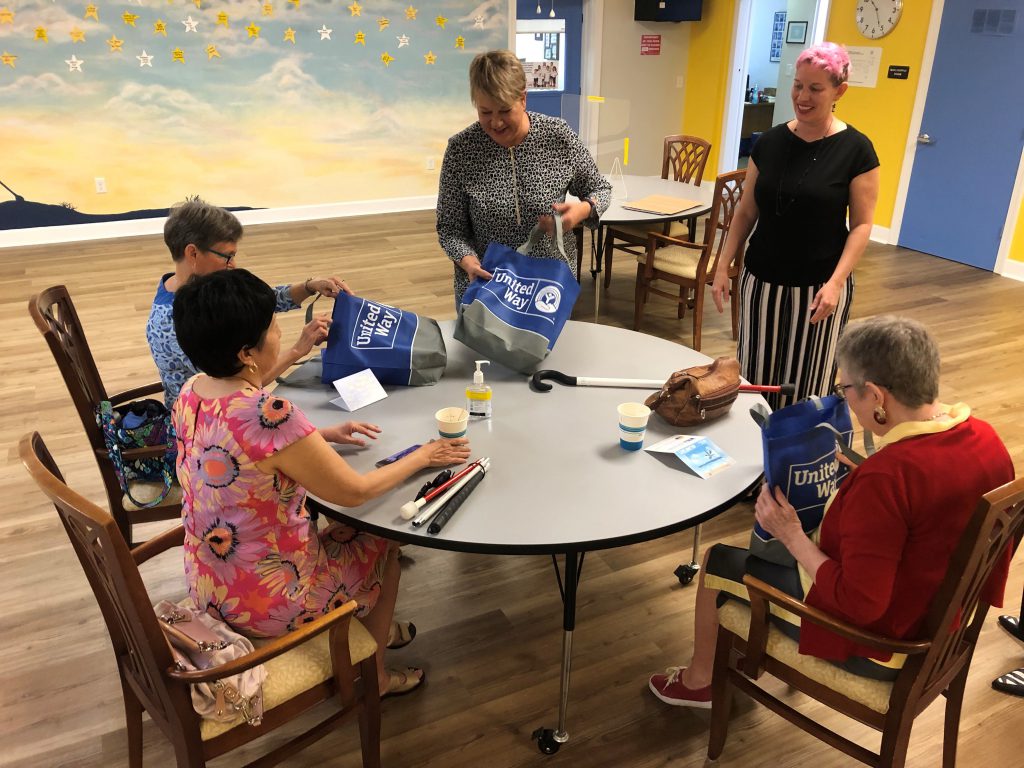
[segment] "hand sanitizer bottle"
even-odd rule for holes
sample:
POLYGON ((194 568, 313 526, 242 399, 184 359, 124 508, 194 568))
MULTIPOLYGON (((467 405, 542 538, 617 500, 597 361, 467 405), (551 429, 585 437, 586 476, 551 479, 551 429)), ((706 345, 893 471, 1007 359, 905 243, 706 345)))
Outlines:
POLYGON ((492 388, 484 383, 484 376, 481 368, 481 364, 490 364, 490 361, 482 360, 475 361, 476 369, 473 375, 473 384, 466 389, 467 409, 471 419, 480 419, 492 417, 492 388))

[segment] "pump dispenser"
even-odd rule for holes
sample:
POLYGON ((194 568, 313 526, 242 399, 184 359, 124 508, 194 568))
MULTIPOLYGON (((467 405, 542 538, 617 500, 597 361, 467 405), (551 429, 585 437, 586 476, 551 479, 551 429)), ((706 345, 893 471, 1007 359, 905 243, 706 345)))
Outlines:
POLYGON ((492 417, 492 388, 484 383, 484 375, 480 365, 491 363, 486 360, 475 360, 476 369, 473 375, 473 384, 466 389, 467 409, 471 419, 480 419, 492 417))

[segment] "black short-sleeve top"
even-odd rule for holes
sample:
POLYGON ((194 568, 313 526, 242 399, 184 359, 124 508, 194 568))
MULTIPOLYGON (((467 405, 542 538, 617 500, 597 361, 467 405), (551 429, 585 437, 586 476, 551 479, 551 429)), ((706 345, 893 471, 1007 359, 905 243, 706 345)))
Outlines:
POLYGON ((828 282, 838 264, 849 233, 847 222, 851 180, 880 165, 871 140, 851 126, 818 141, 806 142, 791 132, 785 123, 766 131, 755 144, 751 156, 759 171, 754 191, 759 213, 756 227, 746 251, 745 267, 764 282, 793 286, 808 286, 828 282))

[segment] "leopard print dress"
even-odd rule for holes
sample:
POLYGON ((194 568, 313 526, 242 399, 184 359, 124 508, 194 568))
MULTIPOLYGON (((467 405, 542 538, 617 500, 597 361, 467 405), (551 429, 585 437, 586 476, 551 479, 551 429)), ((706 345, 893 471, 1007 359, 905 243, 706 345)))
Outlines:
MULTIPOLYGON (((542 215, 551 214, 551 204, 564 201, 567 191, 579 198, 591 198, 598 208, 584 223, 593 229, 610 203, 611 185, 601 174, 587 149, 564 120, 529 111, 530 129, 522 144, 511 149, 498 146, 476 122, 449 140, 441 170, 437 209, 437 229, 440 245, 454 264, 454 291, 457 305, 468 285, 468 277, 458 264, 464 256, 472 254, 482 258, 488 244, 494 241, 516 249, 527 241, 530 232, 542 215)), ((571 230, 563 233, 566 261, 575 275, 576 269, 576 249, 575 238, 571 230)), ((548 237, 529 255, 541 258, 562 258, 556 246, 548 237)))

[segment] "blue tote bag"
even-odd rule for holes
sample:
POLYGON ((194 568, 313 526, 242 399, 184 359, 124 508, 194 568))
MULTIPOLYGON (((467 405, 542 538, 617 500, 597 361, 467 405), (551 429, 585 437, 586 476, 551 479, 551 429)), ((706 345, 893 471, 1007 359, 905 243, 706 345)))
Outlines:
MULTIPOLYGON (((836 459, 837 439, 848 445, 852 438, 852 423, 846 401, 834 395, 821 398, 812 397, 768 414, 762 410, 751 409, 751 414, 762 427, 765 481, 771 489, 779 487, 796 510, 805 533, 810 534, 820 525, 826 504, 848 471, 847 467, 836 459)), ((751 554, 775 563, 792 565, 794 560, 787 550, 756 522, 750 544, 751 554)))
MULTIPOLYGON (((517 251, 498 243, 491 243, 485 252, 482 267, 493 274, 490 280, 476 280, 470 283, 462 299, 454 337, 485 357, 520 372, 529 372, 548 355, 569 317, 580 291, 579 285, 569 266, 561 259, 533 258, 526 254, 544 233, 535 227, 528 241, 517 251)), ((564 258, 560 216, 555 215, 555 240, 564 258)))
POLYGON ((426 385, 436 383, 443 374, 447 360, 445 344, 437 321, 398 308, 342 293, 335 300, 332 322, 325 347, 321 350, 323 383, 330 383, 337 379, 370 368, 381 383, 400 385, 426 385))

